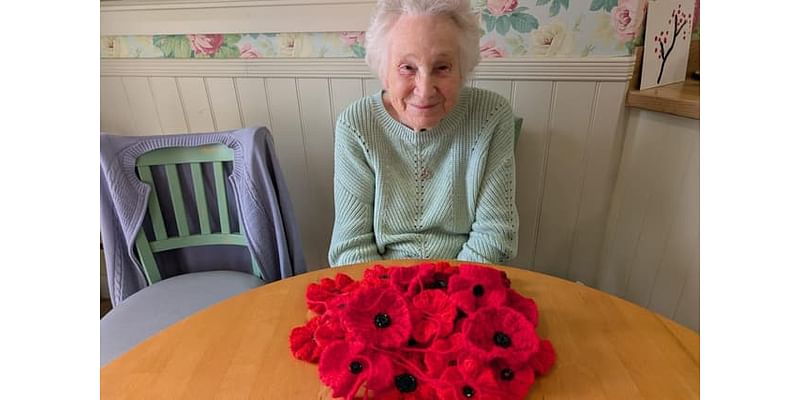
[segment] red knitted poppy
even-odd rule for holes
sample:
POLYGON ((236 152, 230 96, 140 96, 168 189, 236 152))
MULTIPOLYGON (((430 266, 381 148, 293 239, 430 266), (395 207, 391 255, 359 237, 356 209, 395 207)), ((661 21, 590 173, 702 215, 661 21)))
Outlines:
POLYGON ((376 287, 362 289, 355 293, 341 316, 345 327, 352 335, 353 339, 372 344, 384 348, 392 348, 405 344, 410 337, 411 325, 409 310, 403 297, 396 292, 376 287))
POLYGON ((319 365, 320 379, 327 385, 332 388, 334 397, 346 397, 350 398, 356 394, 361 385, 365 385, 368 390, 381 391, 391 386, 391 377, 381 372, 393 369, 391 361, 385 356, 367 349, 363 343, 340 341, 328 346, 322 354, 319 365))
MULTIPOLYGON (((534 369, 529 365, 514 366, 502 359, 496 359, 490 364, 493 372, 494 382, 493 387, 498 391, 502 393, 511 393, 513 398, 524 398, 528 391, 531 385, 533 385, 535 380, 534 369)), ((540 349, 543 347, 540 344, 540 349)))
POLYGON ((451 277, 449 281, 448 292, 453 300, 462 311, 468 312, 472 312, 482 307, 489 306, 497 306, 501 305, 505 302, 507 293, 507 287, 504 280, 504 276, 500 271, 484 267, 472 265, 462 265, 458 274, 451 277))
POLYGON ((412 306, 412 320, 414 324, 412 331, 412 336, 419 344, 428 344, 435 338, 448 336, 452 331, 457 312, 456 307, 450 299, 443 291, 437 290, 426 290, 413 297, 411 302, 412 306))
POLYGON ((290 337, 290 347, 293 355, 298 359, 314 363, 318 362, 322 351, 314 337, 319 325, 320 316, 317 316, 308 321, 306 325, 294 328, 291 332, 290 337))
POLYGON ((531 364, 536 373, 541 375, 546 373, 556 361, 556 354, 551 342, 548 340, 541 340, 539 351, 534 354, 531 360, 531 364))
POLYGON ((321 382, 331 388, 333 397, 348 399, 432 400, 449 399, 512 400, 524 398, 534 383, 535 375, 547 374, 557 357, 550 341, 540 340, 535 330, 540 315, 535 302, 510 289, 510 282, 504 272, 492 268, 473 265, 452 266, 448 263, 424 263, 409 267, 385 267, 377 264, 366 270, 362 281, 355 281, 339 273, 335 279, 326 278, 307 287, 306 298, 309 309, 319 314, 302 326, 294 328, 290 335, 290 349, 296 358, 318 364, 321 382))
POLYGON ((533 300, 522 296, 512 289, 508 290, 505 305, 518 311, 522 314, 536 327, 538 326, 538 321, 539 317, 538 308, 536 304, 533 300))
POLYGON ((458 331, 448 337, 437 339, 433 343, 424 354, 424 362, 426 369, 431 375, 438 376, 449 366, 456 366, 460 358, 462 358, 468 354, 464 349, 463 335, 458 331))
POLYGON ((410 281, 406 294, 412 296, 417 294, 426 289, 440 289, 446 291, 448 286, 450 277, 458 272, 457 268, 452 266, 446 262, 438 262, 436 263, 424 263, 419 265, 416 276, 410 281))
POLYGON ((327 307, 327 302, 341 294, 349 292, 354 290, 358 287, 358 283, 354 281, 347 274, 337 274, 335 279, 323 278, 319 284, 312 283, 307 287, 306 298, 309 309, 319 314, 325 313, 327 307))
POLYGON ((403 292, 408 288, 408 284, 411 280, 415 278, 419 272, 419 265, 413 265, 408 267, 402 268, 393 268, 389 270, 389 279, 396 288, 403 292))
POLYGON ((539 348, 539 339, 533 326, 522 314, 508 307, 488 307, 480 310, 471 315, 464 323, 465 344, 477 357, 487 361, 497 358, 501 358, 513 364, 526 363, 539 348))

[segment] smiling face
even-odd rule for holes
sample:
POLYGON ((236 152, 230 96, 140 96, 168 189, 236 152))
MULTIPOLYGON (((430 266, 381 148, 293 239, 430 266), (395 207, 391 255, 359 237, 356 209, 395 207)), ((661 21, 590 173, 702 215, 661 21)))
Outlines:
POLYGON ((450 18, 443 16, 414 16, 404 15, 399 18, 389 33, 387 61, 384 68, 382 81, 385 92, 383 98, 385 107, 395 119, 414 130, 429 129, 438 124, 457 103, 462 81, 462 73, 459 63, 458 28, 450 18))

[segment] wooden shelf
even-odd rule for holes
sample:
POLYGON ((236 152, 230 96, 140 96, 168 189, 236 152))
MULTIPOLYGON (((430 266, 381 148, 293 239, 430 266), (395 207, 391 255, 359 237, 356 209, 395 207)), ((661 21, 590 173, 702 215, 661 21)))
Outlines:
POLYGON ((689 51, 685 81, 646 90, 638 90, 641 77, 641 70, 644 47, 636 47, 634 54, 636 58, 627 96, 626 101, 627 106, 653 111, 666 113, 694 119, 700 119, 700 81, 691 78, 693 71, 700 71, 700 39, 691 41, 689 51))
POLYGON ((669 85, 643 90, 630 90, 627 95, 626 106, 671 114, 700 120, 700 81, 688 79, 685 81, 676 83, 669 85))

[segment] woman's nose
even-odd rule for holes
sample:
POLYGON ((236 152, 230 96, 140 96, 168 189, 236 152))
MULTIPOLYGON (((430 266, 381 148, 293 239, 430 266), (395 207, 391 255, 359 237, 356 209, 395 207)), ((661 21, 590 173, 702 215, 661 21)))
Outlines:
POLYGON ((432 96, 435 92, 435 82, 433 77, 428 74, 423 73, 417 75, 417 78, 415 88, 415 96, 422 98, 428 98, 432 96))

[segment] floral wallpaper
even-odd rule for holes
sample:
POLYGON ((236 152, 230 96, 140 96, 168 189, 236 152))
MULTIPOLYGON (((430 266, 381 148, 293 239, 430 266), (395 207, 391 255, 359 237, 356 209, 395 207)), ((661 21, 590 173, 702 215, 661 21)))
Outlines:
MULTIPOLYGON (((480 42, 481 54, 484 58, 543 57, 603 57, 626 56, 632 53, 634 47, 641 44, 646 11, 646 0, 472 0, 472 4, 480 16, 483 35, 480 42)), ((287 33, 201 34, 137 36, 101 36, 101 58, 229 58, 317 57, 364 58, 364 32, 322 32, 318 33, 287 33)), ((699 16, 699 1, 695 15, 699 16)))

